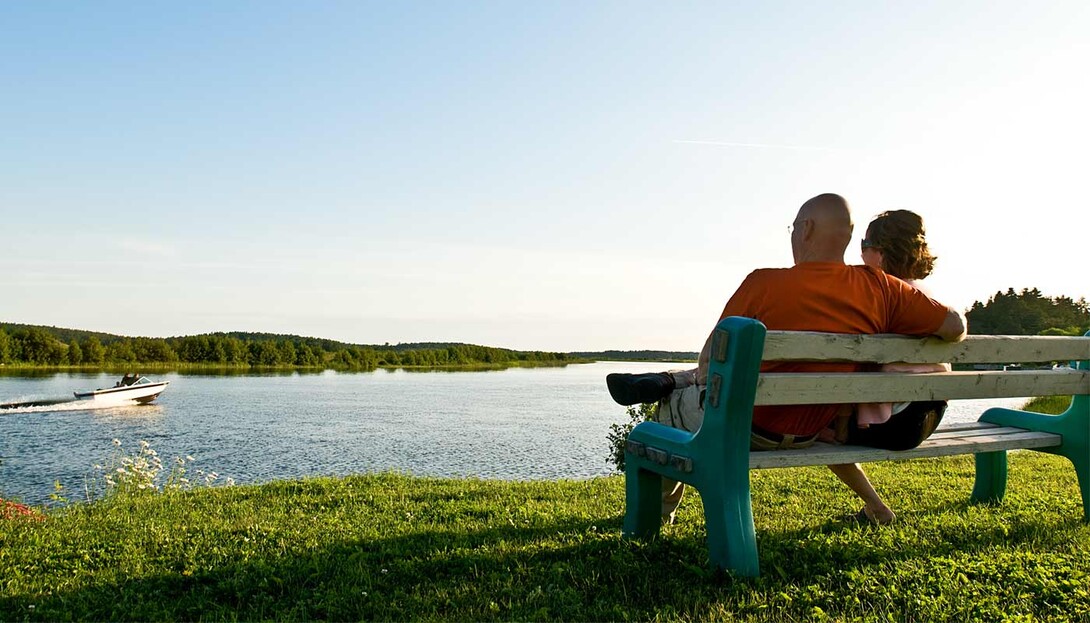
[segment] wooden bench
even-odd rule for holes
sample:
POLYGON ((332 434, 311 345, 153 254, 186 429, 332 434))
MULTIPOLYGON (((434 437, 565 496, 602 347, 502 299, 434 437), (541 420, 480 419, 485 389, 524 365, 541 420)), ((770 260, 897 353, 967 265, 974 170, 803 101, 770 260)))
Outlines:
POLYGON ((661 524, 661 480, 663 476, 694 486, 702 494, 711 563, 745 576, 758 576, 759 568, 749 486, 749 469, 824 465, 967 454, 976 456, 976 482, 970 499, 975 502, 997 502, 1004 497, 1007 479, 1006 450, 1027 449, 1066 456, 1076 469, 1086 522, 1090 518, 1090 337, 971 336, 956 344, 935 339, 883 335, 871 336, 769 331, 757 320, 734 317, 722 320, 714 330, 703 425, 695 434, 648 421, 633 428, 626 446, 626 512, 623 534, 630 539, 655 537, 661 524), (1070 409, 1057 416, 1000 408, 986 409, 977 423, 943 427, 915 450, 895 451, 817 443, 808 449, 749 452, 749 438, 754 405, 858 403, 1043 396, 1075 395, 1070 409), (990 364, 1001 369, 918 374, 878 373, 758 373, 762 361, 828 361, 990 364), (1002 363, 1076 361, 1075 367, 1044 370, 1002 369, 1002 363))

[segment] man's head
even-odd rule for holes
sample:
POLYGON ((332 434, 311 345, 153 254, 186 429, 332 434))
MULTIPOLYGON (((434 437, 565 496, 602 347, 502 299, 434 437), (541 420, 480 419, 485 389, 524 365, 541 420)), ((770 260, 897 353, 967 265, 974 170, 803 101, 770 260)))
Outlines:
POLYGON ((852 236, 853 227, 849 206, 844 198, 835 194, 827 193, 811 198, 802 205, 792 225, 791 239, 793 256, 796 264, 807 262, 844 262, 844 254, 852 236))

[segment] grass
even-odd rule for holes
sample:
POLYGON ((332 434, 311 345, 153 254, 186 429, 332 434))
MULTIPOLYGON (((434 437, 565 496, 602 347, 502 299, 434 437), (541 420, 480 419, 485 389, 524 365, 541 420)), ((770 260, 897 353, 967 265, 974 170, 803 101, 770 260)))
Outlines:
POLYGON ((1048 620, 1090 619, 1090 527, 1083 523, 1073 471, 1059 457, 1015 452, 1007 501, 991 508, 966 504, 974 467, 970 457, 873 465, 868 471, 901 515, 893 527, 875 529, 839 519, 856 509, 857 502, 821 468, 753 472, 754 510, 764 577, 753 581, 718 575, 707 569, 703 522, 697 495, 686 499, 678 525, 665 527, 662 538, 647 544, 619 539, 624 502, 622 478, 532 483, 426 479, 388 474, 118 497, 50 512, 44 522, 18 519, 0 522, 0 620, 30 619, 159 620, 312 619, 635 620, 801 620, 822 614, 839 619, 898 620, 999 620, 1016 615, 1048 620))
POLYGON ((900 516, 893 526, 875 529, 842 519, 858 509, 858 501, 823 468, 764 470, 751 473, 762 578, 745 580, 708 569, 703 519, 697 494, 685 498, 677 525, 664 527, 661 538, 647 543, 620 540, 625 485, 619 476, 581 481, 525 482, 437 479, 385 474, 117 496, 49 511, 44 521, 17 518, 0 522, 0 620, 360 620, 910 620, 1090 620, 1090 525, 1084 523, 1074 472, 1063 458, 1028 452, 1012 452, 1008 498, 996 506, 968 505, 974 470, 971 456, 869 465, 866 470, 900 516))

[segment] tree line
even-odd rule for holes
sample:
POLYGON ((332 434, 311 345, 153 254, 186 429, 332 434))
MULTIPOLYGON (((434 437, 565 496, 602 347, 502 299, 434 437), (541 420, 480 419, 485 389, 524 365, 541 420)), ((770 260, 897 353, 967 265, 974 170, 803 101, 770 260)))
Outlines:
MULTIPOLYGON (((349 344, 326 339, 261 333, 218 333, 166 338, 127 337, 72 329, 0 323, 0 365, 89 366, 187 363, 239 367, 293 367, 368 370, 386 366, 429 367, 491 365, 516 365, 522 363, 564 363, 597 359, 689 359, 696 354, 662 351, 605 351, 597 353, 567 353, 514 350, 458 343, 432 343, 373 346, 349 344)), ((966 313, 970 333, 985 335, 1082 335, 1090 330, 1090 306, 1084 297, 1076 300, 1066 296, 1046 297, 1036 288, 1017 291, 1012 288, 1005 292, 997 292, 985 302, 976 301, 966 313)))
POLYGON ((523 363, 569 363, 579 359, 564 353, 536 351, 521 351, 466 344, 436 344, 418 348, 406 348, 402 345, 377 347, 354 345, 316 338, 263 334, 234 334, 220 333, 168 338, 128 337, 24 325, 0 325, 0 364, 59 366, 192 363, 236 367, 290 367, 368 370, 386 366, 429 367, 492 365, 517 365, 523 363))
POLYGON ((1012 288, 1005 292, 998 292, 985 303, 976 300, 966 314, 970 334, 994 335, 1082 335, 1090 329, 1090 306, 1084 297, 1077 300, 1064 296, 1046 297, 1036 288, 1016 292, 1012 288))

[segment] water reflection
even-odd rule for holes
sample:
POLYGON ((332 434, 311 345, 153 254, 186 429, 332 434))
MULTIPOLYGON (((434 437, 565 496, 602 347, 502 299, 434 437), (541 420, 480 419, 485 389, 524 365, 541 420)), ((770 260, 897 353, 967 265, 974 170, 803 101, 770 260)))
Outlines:
POLYGON ((94 417, 99 418, 139 418, 144 419, 162 417, 165 413, 164 406, 157 404, 138 404, 134 403, 129 405, 119 405, 100 408, 89 409, 94 417))
POLYGON ((25 368, 11 367, 0 364, 0 377, 31 378, 42 378, 51 377, 59 372, 55 370, 48 370, 32 368, 25 368))

